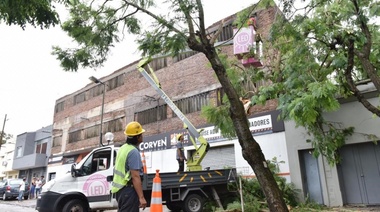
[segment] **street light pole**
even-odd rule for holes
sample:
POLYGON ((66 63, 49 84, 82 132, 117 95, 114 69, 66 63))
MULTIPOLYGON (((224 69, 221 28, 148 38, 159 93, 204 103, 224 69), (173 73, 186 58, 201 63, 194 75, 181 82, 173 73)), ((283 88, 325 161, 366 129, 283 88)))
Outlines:
POLYGON ((1 149, 1 147, 3 144, 4 131, 5 125, 7 118, 7 114, 5 114, 5 116, 2 129, 1 134, 0 151, 1 149))
POLYGON ((103 86, 102 93, 102 98, 101 113, 101 117, 100 130, 99 135, 100 133, 100 146, 104 146, 102 142, 102 135, 103 121, 104 107, 105 91, 105 83, 104 83, 98 79, 93 76, 92 75, 89 79, 93 82, 99 84, 99 83, 103 86))

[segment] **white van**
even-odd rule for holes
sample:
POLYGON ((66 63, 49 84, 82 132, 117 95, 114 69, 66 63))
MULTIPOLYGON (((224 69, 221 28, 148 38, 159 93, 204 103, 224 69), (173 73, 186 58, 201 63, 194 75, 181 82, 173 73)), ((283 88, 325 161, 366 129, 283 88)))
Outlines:
POLYGON ((117 208, 117 203, 110 192, 113 172, 113 166, 115 161, 116 153, 119 148, 113 145, 96 148, 77 164, 73 164, 71 172, 60 178, 49 181, 43 186, 42 193, 38 198, 36 208, 39 212, 53 212, 79 211, 102 210, 113 209, 117 208))
MULTIPOLYGON (((102 210, 117 209, 117 203, 115 197, 110 192, 113 173, 113 169, 116 156, 119 147, 111 145, 97 148, 91 152, 76 165, 72 165, 71 172, 62 177, 50 181, 43 186, 42 193, 38 198, 36 208, 39 212, 60 212, 81 211, 85 212, 89 211, 102 210)), ((229 191, 228 184, 236 182, 236 169, 229 169, 207 170, 184 172, 165 172, 159 174, 161 180, 162 202, 168 209, 176 211, 182 210, 186 212, 201 212, 207 200, 215 200, 222 209, 221 200, 232 195, 236 195, 235 191, 229 191)), ((155 173, 143 175, 143 191, 148 207, 150 206, 153 184, 153 180, 156 175, 155 173)))

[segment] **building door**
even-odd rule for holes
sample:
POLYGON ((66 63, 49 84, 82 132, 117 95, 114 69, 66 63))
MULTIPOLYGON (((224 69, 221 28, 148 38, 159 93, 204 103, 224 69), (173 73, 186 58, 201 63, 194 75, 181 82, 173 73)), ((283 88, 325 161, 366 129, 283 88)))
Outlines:
POLYGON ((314 157, 311 152, 313 150, 301 150, 299 153, 300 157, 300 161, 302 180, 304 193, 305 197, 310 198, 308 199, 312 201, 319 204, 324 204, 323 200, 322 189, 320 179, 320 175, 317 158, 314 157))
POLYGON ((379 193, 380 185, 380 147, 371 142, 365 143, 344 146, 340 151, 342 160, 340 165, 338 165, 339 176, 340 178, 344 204, 363 204, 367 205, 380 204, 380 191, 379 193))
POLYGON ((236 166, 234 150, 234 145, 228 145, 224 146, 219 146, 210 148, 206 155, 201 164, 203 168, 204 169, 208 167, 213 170, 217 169, 232 168, 230 167, 235 168, 236 166))

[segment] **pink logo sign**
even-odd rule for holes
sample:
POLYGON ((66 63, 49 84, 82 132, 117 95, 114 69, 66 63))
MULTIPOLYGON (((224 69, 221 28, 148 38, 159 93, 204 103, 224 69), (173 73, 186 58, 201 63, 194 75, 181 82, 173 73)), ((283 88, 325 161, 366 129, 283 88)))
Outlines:
POLYGON ((241 54, 248 53, 250 49, 254 42, 255 31, 253 27, 251 26, 248 28, 241 28, 239 32, 236 35, 237 29, 234 29, 234 34, 236 34, 234 38, 234 54, 241 54))
POLYGON ((106 177, 100 174, 95 174, 93 175, 87 179, 83 186, 83 192, 88 195, 85 196, 94 196, 105 195, 109 194, 109 184, 106 179, 106 177))

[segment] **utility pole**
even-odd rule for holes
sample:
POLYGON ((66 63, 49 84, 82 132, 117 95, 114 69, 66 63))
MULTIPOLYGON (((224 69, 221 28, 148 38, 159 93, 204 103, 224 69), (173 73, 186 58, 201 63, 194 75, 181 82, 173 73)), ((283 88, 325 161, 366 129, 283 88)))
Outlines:
POLYGON ((102 140, 103 123, 104 106, 105 92, 106 84, 101 81, 93 76, 92 75, 89 79, 93 82, 97 84, 101 84, 103 87, 102 92, 102 96, 101 113, 101 120, 99 134, 100 146, 104 146, 102 140))
POLYGON ((1 138, 0 149, 1 151, 1 147, 3 144, 4 131, 5 125, 7 118, 7 114, 5 114, 5 116, 2 129, 1 134, 1 138))

